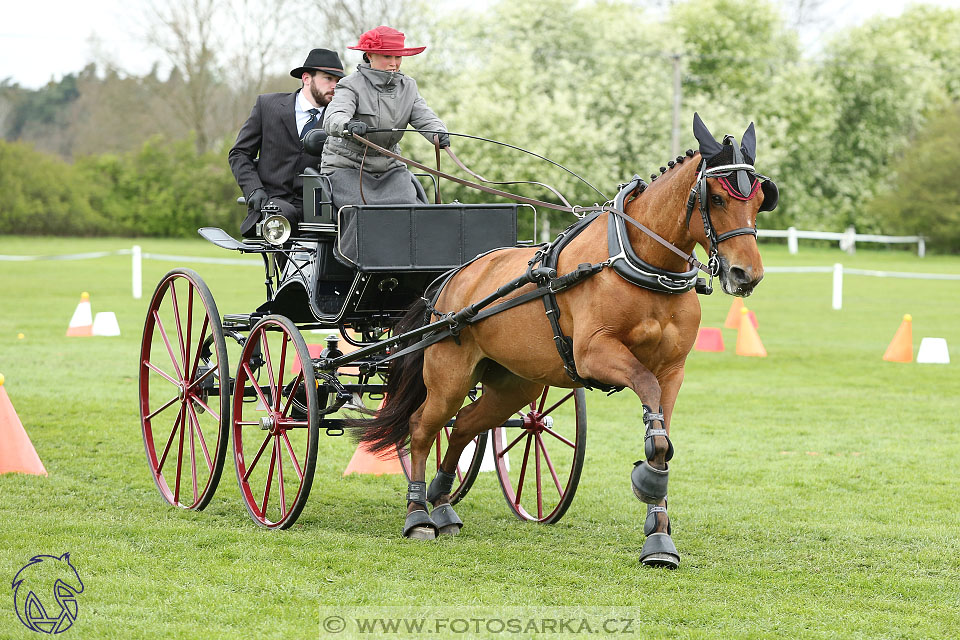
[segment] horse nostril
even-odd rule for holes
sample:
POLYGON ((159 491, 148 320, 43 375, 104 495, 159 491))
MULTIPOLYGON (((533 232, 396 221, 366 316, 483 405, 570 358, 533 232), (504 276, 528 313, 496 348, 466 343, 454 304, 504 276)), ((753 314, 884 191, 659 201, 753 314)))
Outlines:
POLYGON ((729 272, 732 280, 739 284, 744 284, 750 282, 752 279, 747 273, 744 269, 737 267, 731 267, 729 272))

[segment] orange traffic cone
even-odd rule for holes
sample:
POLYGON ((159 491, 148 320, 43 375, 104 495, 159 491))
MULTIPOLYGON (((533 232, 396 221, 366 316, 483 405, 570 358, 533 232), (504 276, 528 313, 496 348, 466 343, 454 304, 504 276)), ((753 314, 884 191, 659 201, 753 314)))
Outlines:
POLYGON ((695 345, 696 351, 715 352, 723 352, 725 348, 720 328, 704 327, 699 329, 695 345))
POLYGON ((0 373, 0 441, 4 442, 0 450, 0 473, 16 472, 39 475, 48 475, 33 446, 3 386, 4 378, 0 373))
MULTIPOLYGON (((398 455, 391 455, 384 459, 370 451, 364 444, 360 444, 355 451, 344 472, 343 477, 353 473, 378 475, 389 474, 403 474, 398 455)), ((387 398, 385 396, 378 409, 382 407, 387 398)))
POLYGON ((767 353, 761 341, 757 331, 750 319, 748 314, 748 310, 745 307, 741 309, 741 315, 736 347, 736 355, 745 356, 766 357, 767 353))
POLYGON ((905 314, 901 324, 896 332, 887 349, 882 360, 894 362, 912 362, 913 358, 912 343, 912 316, 909 314, 905 314))
POLYGON ((76 337, 93 335, 93 320, 88 292, 81 293, 81 300, 78 304, 68 326, 66 336, 72 336, 76 337))
POLYGON ((725 328, 732 329, 739 329, 740 323, 741 310, 745 307, 741 297, 735 297, 728 312, 724 325, 725 328))

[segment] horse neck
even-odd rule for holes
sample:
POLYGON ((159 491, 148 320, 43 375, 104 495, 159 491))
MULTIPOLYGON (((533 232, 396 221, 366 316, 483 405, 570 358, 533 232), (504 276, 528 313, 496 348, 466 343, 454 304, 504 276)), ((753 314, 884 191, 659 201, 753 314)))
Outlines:
MULTIPOLYGON (((667 241, 688 254, 693 251, 695 244, 686 223, 686 203, 695 181, 700 160, 699 153, 667 170, 640 195, 625 206, 625 214, 642 223, 667 241)), ((689 267, 684 260, 652 238, 631 225, 627 225, 628 238, 637 256, 652 265, 672 271, 686 271, 689 267)))

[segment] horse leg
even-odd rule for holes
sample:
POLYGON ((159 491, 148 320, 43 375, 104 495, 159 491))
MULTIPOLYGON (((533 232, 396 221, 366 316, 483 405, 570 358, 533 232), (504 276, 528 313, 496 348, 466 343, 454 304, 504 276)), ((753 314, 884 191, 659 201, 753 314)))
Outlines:
POLYGON ((403 530, 403 537, 418 539, 435 539, 439 527, 431 518, 428 510, 427 487, 425 480, 425 470, 427 457, 429 450, 443 426, 456 412, 466 391, 458 399, 454 389, 444 393, 429 388, 424 402, 410 418, 410 476, 407 495, 407 513, 403 530))
POLYGON ((645 460, 636 461, 631 477, 633 492, 639 499, 649 505, 644 527, 646 538, 640 557, 642 563, 649 566, 664 566, 675 568, 679 563, 679 555, 669 533, 669 521, 666 515, 666 501, 669 472, 668 463, 673 455, 673 446, 669 439, 662 404, 667 399, 671 412, 682 377, 682 366, 664 376, 666 389, 651 371, 636 359, 627 347, 615 340, 606 340, 599 344, 595 342, 587 352, 578 357, 578 366, 585 377, 591 377, 607 383, 629 387, 639 398, 643 406, 644 442, 645 460))
POLYGON ((504 372, 500 376, 485 376, 483 393, 477 401, 464 407, 457 413, 455 426, 451 433, 448 447, 437 473, 428 489, 427 498, 435 507, 432 515, 441 535, 457 535, 462 527, 462 522, 450 504, 450 493, 455 477, 455 470, 463 450, 479 433, 500 425, 542 392, 543 386, 504 372))

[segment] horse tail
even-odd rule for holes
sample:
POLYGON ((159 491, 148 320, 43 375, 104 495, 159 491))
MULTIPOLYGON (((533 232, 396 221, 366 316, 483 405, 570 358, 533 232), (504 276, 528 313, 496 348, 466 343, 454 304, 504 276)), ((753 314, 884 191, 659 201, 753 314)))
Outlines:
MULTIPOLYGON (((386 371, 385 402, 373 418, 347 421, 347 426, 360 431, 359 441, 367 446, 369 450, 384 457, 395 452, 396 447, 405 443, 409 437, 409 419, 426 399, 427 391, 423 378, 423 349, 418 349, 390 362, 386 371)), ((426 300, 419 299, 406 313, 394 329, 395 336, 420 327, 427 323, 426 300)), ((401 344, 395 347, 399 349, 407 345, 401 344)))

